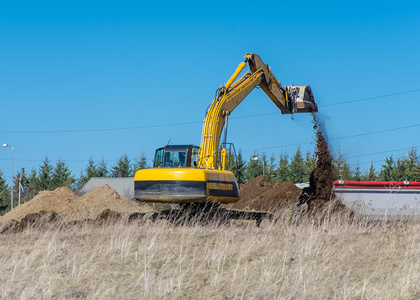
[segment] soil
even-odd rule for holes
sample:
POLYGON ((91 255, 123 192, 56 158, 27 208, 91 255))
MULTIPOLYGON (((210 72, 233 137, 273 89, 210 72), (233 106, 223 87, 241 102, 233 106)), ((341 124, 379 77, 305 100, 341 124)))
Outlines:
POLYGON ((295 223, 308 218, 313 219, 322 220, 326 218, 330 218, 332 214, 337 214, 341 215, 352 216, 353 212, 343 204, 338 199, 332 198, 327 201, 321 198, 316 198, 315 193, 315 189, 311 187, 303 189, 297 188, 292 181, 280 184, 273 184, 267 176, 259 176, 242 185, 240 191, 241 199, 236 203, 222 205, 223 208, 238 210, 255 211, 263 211, 273 213, 275 217, 295 223), (301 200, 304 195, 305 201, 301 200))
POLYGON ((300 217, 304 215, 313 215, 322 216, 326 211, 330 212, 339 212, 349 214, 353 213, 338 200, 334 198, 332 188, 332 184, 334 177, 332 166, 333 159, 324 133, 322 124, 317 119, 315 114, 313 114, 314 125, 313 125, 316 135, 316 165, 314 170, 310 177, 309 187, 302 190, 296 187, 292 181, 281 184, 273 184, 268 177, 262 176, 252 179, 247 183, 242 185, 240 190, 241 200, 232 204, 224 205, 225 208, 243 210, 248 210, 267 211, 275 214, 290 211, 293 218, 300 217))
POLYGON ((296 187, 294 183, 290 181, 282 184, 273 184, 267 176, 260 176, 250 180, 250 181, 245 184, 241 185, 240 192, 241 199, 237 202, 230 204, 223 205, 223 207, 231 209, 265 211, 275 213, 277 213, 286 208, 294 206, 299 197, 302 192, 300 188, 296 187))
POLYGON ((88 219, 94 220, 103 217, 107 210, 124 215, 128 215, 137 212, 146 213, 152 211, 151 207, 147 205, 141 205, 133 200, 125 197, 121 197, 116 191, 107 185, 103 185, 92 190, 81 196, 78 196, 67 187, 59 188, 53 191, 42 191, 31 200, 21 205, 16 207, 11 211, 7 213, 0 218, 0 223, 5 223, 9 221, 14 220, 19 222, 28 215, 38 214, 41 212, 53 212, 59 216, 64 222, 69 222, 80 221, 88 219))

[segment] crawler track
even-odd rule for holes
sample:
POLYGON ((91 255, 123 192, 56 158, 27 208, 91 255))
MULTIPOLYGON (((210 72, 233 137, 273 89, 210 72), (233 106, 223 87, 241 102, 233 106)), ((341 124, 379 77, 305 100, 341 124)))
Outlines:
POLYGON ((255 220, 257 226, 259 227, 264 220, 275 221, 274 215, 272 213, 257 211, 252 211, 234 210, 221 208, 217 205, 209 204, 187 204, 189 205, 184 205, 179 209, 175 209, 167 210, 145 214, 137 213, 130 216, 129 220, 131 221, 142 218, 146 218, 154 222, 158 220, 166 220, 176 225, 193 225, 198 224, 203 226, 213 224, 224 226, 229 226, 231 220, 255 220))

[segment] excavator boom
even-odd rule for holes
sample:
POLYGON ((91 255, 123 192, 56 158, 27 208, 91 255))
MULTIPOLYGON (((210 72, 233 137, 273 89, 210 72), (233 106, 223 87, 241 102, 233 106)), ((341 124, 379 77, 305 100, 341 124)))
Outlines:
POLYGON ((204 122, 201 144, 201 153, 199 163, 199 168, 209 169, 218 168, 216 165, 221 134, 227 118, 230 114, 246 97, 255 87, 259 86, 280 110, 282 114, 287 114, 317 112, 318 108, 314 100, 311 88, 308 86, 288 86, 282 87, 280 83, 273 74, 268 66, 262 62, 261 58, 255 54, 246 54, 244 62, 240 63, 238 67, 226 84, 219 88, 217 96, 207 111, 206 118, 204 122), (250 71, 235 81, 242 70, 246 67, 246 63, 248 63, 250 71))

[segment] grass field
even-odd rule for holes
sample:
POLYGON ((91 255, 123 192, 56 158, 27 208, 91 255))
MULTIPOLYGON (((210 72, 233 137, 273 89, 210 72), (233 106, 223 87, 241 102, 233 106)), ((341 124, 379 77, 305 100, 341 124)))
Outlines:
POLYGON ((163 220, 155 223, 118 221, 100 225, 88 223, 71 226, 48 225, 42 228, 28 228, 21 232, 0 234, 0 298, 5 299, 420 299, 420 224, 416 222, 368 222, 364 220, 351 220, 341 216, 333 216, 323 220, 309 219, 298 224, 282 221, 281 215, 277 223, 264 222, 260 228, 249 222, 236 222, 229 227, 221 226, 175 226, 163 220))

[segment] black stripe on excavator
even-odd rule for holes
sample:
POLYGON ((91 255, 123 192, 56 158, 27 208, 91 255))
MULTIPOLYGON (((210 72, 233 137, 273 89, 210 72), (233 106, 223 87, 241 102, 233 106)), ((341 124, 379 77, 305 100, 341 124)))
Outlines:
MULTIPOLYGON (((175 195, 199 195, 206 196, 206 182, 200 181, 183 181, 185 180, 177 181, 155 181, 135 181, 135 197, 138 197, 152 195, 168 195, 166 196, 175 195)), ((224 181, 207 181, 210 183, 222 184, 227 185, 231 185, 232 189, 227 190, 221 189, 209 189, 209 196, 217 196, 234 197, 238 197, 239 193, 238 192, 237 186, 234 182, 224 181)))
POLYGON ((234 197, 238 197, 239 195, 238 191, 237 186, 234 182, 225 181, 209 180, 208 183, 213 183, 227 185, 231 185, 232 187, 233 188, 228 190, 218 189, 209 189, 209 196, 217 196, 234 197))
POLYGON ((188 194, 196 195, 200 195, 205 196, 206 188, 206 183, 202 181, 177 181, 173 180, 163 181, 152 181, 135 181, 135 197, 146 196, 151 194, 164 195, 178 195, 183 194, 190 195, 188 194))

